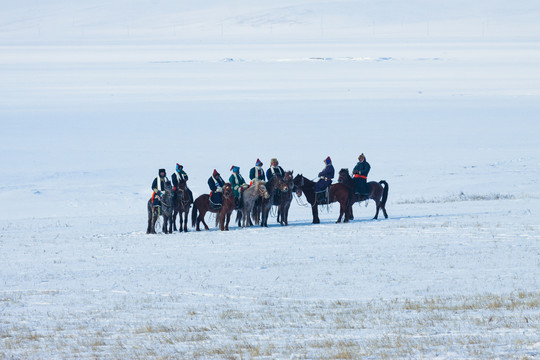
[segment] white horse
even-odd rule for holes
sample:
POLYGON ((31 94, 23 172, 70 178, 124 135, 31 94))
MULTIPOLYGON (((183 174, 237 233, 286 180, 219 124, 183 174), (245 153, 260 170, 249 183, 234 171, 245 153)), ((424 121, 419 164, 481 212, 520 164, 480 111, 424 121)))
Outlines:
POLYGON ((250 226, 252 225, 250 217, 254 206, 257 199, 261 197, 267 200, 270 196, 263 182, 258 180, 254 180, 252 185, 247 189, 243 191, 242 196, 242 207, 238 209, 239 217, 239 227, 240 225, 240 221, 242 221, 242 227, 250 226))

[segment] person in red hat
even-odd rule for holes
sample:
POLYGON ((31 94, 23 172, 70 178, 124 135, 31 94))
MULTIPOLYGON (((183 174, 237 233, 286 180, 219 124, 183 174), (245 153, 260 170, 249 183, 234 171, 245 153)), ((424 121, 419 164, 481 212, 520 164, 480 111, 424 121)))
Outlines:
POLYGON ((225 183, 216 169, 214 169, 213 172, 212 176, 208 179, 208 184, 210 188, 211 192, 210 196, 210 200, 213 204, 221 206, 222 202, 222 193, 223 189, 222 188, 225 184, 225 183))
POLYGON ((254 167, 250 169, 250 173, 249 174, 251 182, 253 182, 253 180, 265 181, 266 180, 264 170, 262 169, 263 163, 258 158, 254 167))
POLYGON ((327 202, 326 196, 326 190, 330 184, 331 184, 335 174, 335 171, 330 157, 328 156, 324 161, 325 167, 319 174, 319 179, 315 186, 315 191, 317 195, 318 202, 322 203, 327 202))

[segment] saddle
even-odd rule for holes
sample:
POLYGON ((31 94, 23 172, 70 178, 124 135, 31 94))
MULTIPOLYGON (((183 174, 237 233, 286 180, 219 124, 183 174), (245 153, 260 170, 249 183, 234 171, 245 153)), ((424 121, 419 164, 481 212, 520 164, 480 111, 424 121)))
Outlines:
POLYGON ((210 210, 217 211, 218 211, 222 208, 222 204, 214 203, 210 198, 209 201, 209 206, 210 210))
POLYGON ((328 205, 329 203, 330 193, 329 195, 330 189, 329 185, 326 189, 320 192, 315 193, 316 199, 316 204, 319 205, 328 205))

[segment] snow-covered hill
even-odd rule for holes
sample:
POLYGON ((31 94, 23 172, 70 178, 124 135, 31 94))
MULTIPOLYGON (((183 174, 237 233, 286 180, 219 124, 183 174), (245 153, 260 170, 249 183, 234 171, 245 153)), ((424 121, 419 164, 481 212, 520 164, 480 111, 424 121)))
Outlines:
POLYGON ((260 2, 243 0, 225 1, 184 1, 162 0, 129 1, 125 0, 81 2, 55 0, 34 2, 11 2, 3 4, 0 16, 0 41, 5 43, 30 42, 93 42, 129 42, 146 41, 150 42, 293 41, 297 42, 329 40, 348 41, 388 38, 405 40, 410 38, 435 39, 538 39, 539 30, 540 6, 537 1, 468 1, 382 1, 368 0, 308 1, 304 0, 260 2))

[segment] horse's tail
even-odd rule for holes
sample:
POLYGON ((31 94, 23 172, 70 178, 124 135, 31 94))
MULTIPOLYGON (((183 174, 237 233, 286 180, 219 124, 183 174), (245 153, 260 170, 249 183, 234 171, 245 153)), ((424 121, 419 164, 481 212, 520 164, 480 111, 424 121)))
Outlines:
POLYGON ((381 203, 382 207, 384 207, 385 206, 387 201, 389 188, 388 184, 385 180, 381 180, 380 182, 379 180, 379 184, 383 185, 384 189, 383 188, 383 193, 381 203))
POLYGON ((194 227, 196 226, 197 216, 198 208, 196 202, 194 202, 191 216, 192 222, 192 227, 194 227))

